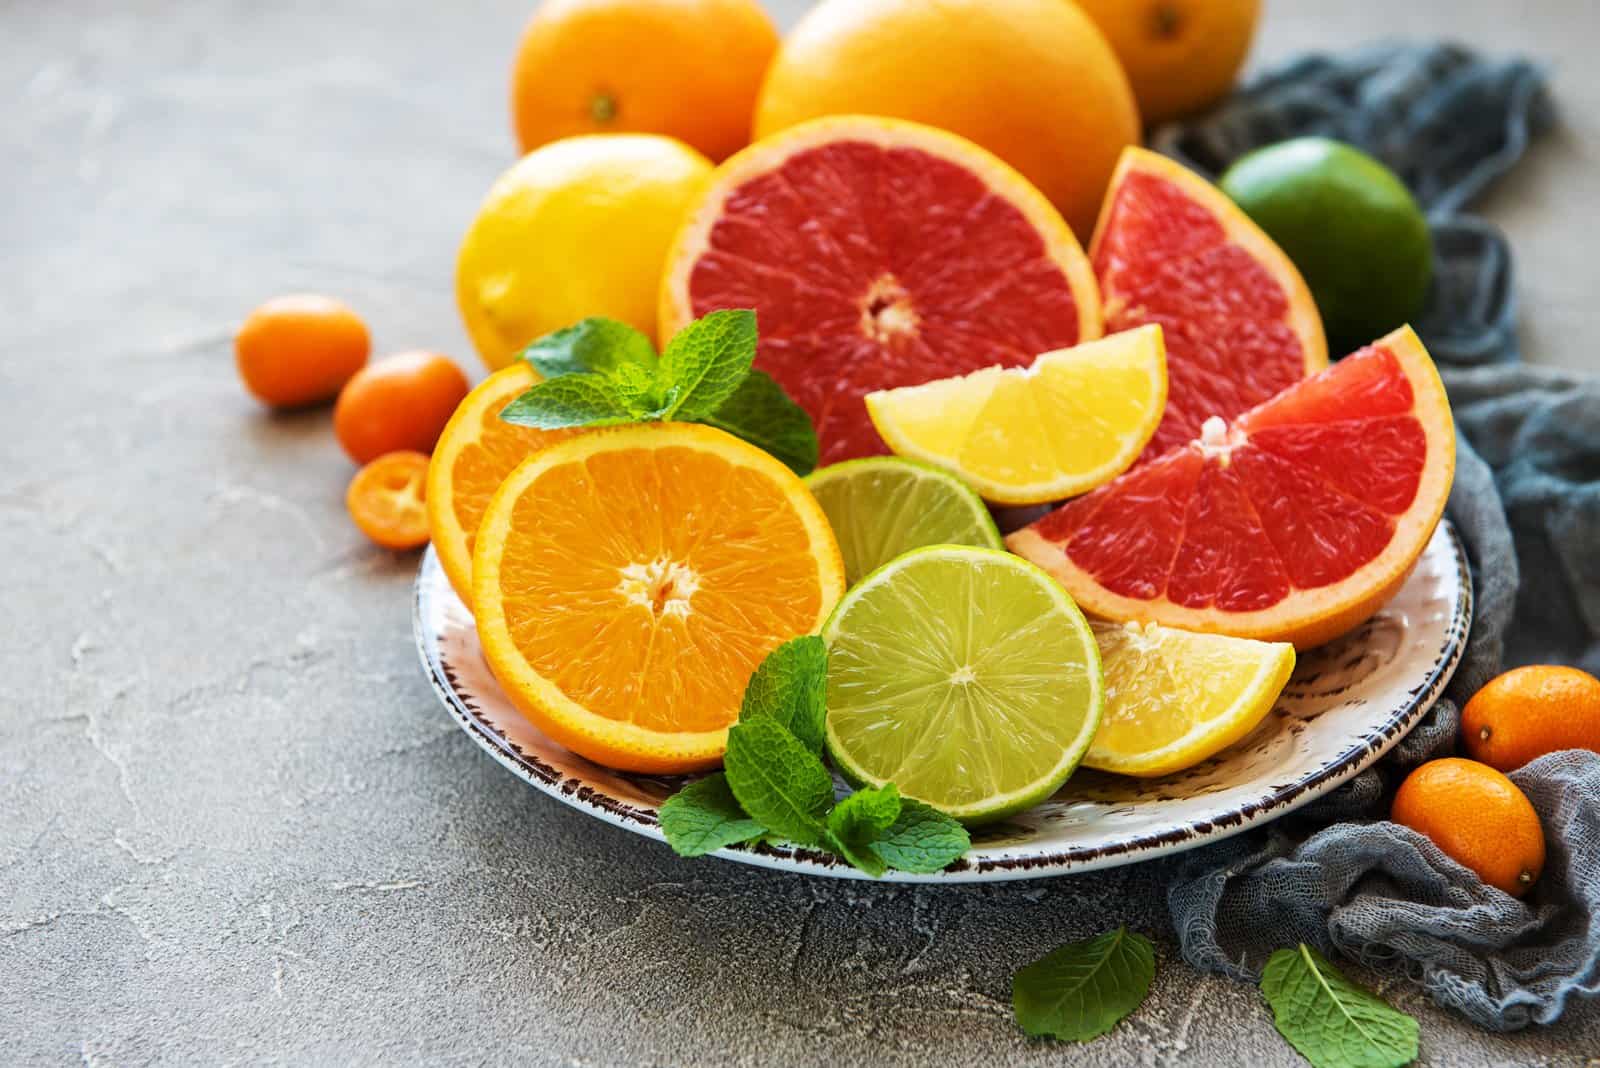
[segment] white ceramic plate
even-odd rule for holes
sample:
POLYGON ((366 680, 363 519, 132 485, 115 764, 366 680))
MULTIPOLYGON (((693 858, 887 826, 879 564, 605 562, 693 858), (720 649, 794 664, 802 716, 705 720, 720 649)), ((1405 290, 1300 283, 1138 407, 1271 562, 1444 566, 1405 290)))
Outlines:
MULTIPOLYGON (((1450 525, 1443 521, 1405 586, 1383 611, 1350 635, 1301 656, 1293 678, 1273 712, 1249 737, 1203 764, 1166 778, 1143 781, 1080 770, 1054 798, 1012 820, 977 830, 968 856, 943 872, 925 876, 889 871, 886 880, 911 882, 974 882, 1043 877, 1128 863, 1197 847, 1282 815, 1337 787, 1376 760, 1405 734, 1436 700, 1454 670, 1464 648, 1471 615, 1471 587, 1464 552, 1450 525)), ((542 792, 616 826, 659 840, 658 807, 684 780, 614 772, 591 763, 546 738, 511 706, 484 662, 471 615, 453 592, 431 548, 424 555, 416 585, 414 632, 423 666, 444 705, 465 731, 503 766, 542 792)), ((713 854, 730 860, 821 876, 863 877, 827 852, 761 845, 731 847, 713 854)))

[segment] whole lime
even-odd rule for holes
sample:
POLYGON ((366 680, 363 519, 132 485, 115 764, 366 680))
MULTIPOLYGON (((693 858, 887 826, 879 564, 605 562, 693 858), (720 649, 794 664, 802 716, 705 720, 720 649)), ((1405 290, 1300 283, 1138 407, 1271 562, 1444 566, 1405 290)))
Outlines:
POLYGON ((1432 273, 1432 248, 1425 216, 1403 182, 1384 164, 1345 143, 1318 137, 1302 137, 1261 148, 1239 159, 1221 178, 1221 188, 1282 247, 1304 276, 1322 316, 1332 348, 1342 352, 1360 346, 1415 318, 1422 308, 1432 273))

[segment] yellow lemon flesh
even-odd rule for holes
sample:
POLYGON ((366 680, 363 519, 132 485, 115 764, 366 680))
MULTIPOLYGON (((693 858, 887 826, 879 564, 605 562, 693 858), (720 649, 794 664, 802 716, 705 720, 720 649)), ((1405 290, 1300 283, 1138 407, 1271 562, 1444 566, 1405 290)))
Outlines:
POLYGON ((1159 424, 1166 402, 1165 350, 1159 325, 1150 325, 1040 356, 1027 368, 989 368, 964 376, 868 394, 864 400, 877 431, 896 454, 934 464, 959 476, 990 501, 1008 505, 1038 504, 1083 493, 1117 476, 1135 461, 1159 424))
POLYGON ((1082 763, 1087 767, 1141 777, 1165 775, 1197 764, 1246 736, 1269 713, 1289 679, 1295 665, 1294 645, 1185 631, 1153 624, 1095 622, 1091 624, 1100 650, 1106 694, 1103 719, 1082 763))
POLYGON ((456 285, 458 303, 469 334, 485 364, 493 370, 507 365, 528 342, 591 315, 620 319, 654 338, 658 290, 669 246, 685 213, 702 191, 713 168, 709 161, 688 146, 665 136, 618 134, 572 137, 547 144, 524 157, 495 182, 463 240, 457 262, 456 285))

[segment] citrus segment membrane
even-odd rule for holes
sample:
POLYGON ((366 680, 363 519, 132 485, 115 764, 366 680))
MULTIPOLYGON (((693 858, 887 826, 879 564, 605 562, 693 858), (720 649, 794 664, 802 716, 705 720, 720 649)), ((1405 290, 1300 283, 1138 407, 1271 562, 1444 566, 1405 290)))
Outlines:
POLYGON ((1102 292, 1107 333, 1158 322, 1165 334, 1169 391, 1166 413, 1143 456, 1146 461, 1198 436, 1207 417, 1231 419, 1327 364, 1326 345, 1316 307, 1297 270, 1276 245, 1213 185, 1169 159, 1131 146, 1120 161, 1089 252, 1102 292))
POLYGON ((1084 617, 1061 588, 1040 570, 1004 551, 939 545, 906 553, 873 573, 846 596, 822 630, 830 650, 826 742, 836 764, 851 778, 876 786, 893 781, 902 792, 966 822, 986 822, 1027 808, 1053 793, 1077 765, 1101 718, 1102 688, 1099 656, 1084 617))
POLYGON ((1036 354, 1100 335, 1098 300, 1088 264, 1072 233, 1042 195, 1000 160, 957 136, 913 123, 848 116, 813 120, 758 143, 726 162, 678 237, 663 289, 661 318, 664 337, 691 319, 721 308, 748 307, 758 311, 761 338, 755 365, 771 374, 817 423, 823 463, 886 452, 860 400, 872 390, 915 384, 987 367, 1027 365, 1036 354))
POLYGON ((993 518, 977 494, 954 476, 936 467, 899 458, 875 457, 847 461, 816 471, 804 480, 827 516, 839 544, 848 583, 852 585, 872 571, 910 549, 939 544, 960 544, 1000 549, 1004 547, 993 518))
POLYGON ((989 500, 1006 505, 1040 504, 1082 493, 1111 479, 1135 461, 1161 419, 1167 391, 1160 326, 1150 325, 1038 356, 1028 368, 987 368, 962 377, 867 394, 866 403, 874 424, 896 453, 942 466, 960 476, 989 500))
POLYGON ((1101 654, 1106 692, 1103 720, 1084 759, 1084 766, 1140 777, 1171 774, 1206 759, 1246 736, 1268 714, 1290 678, 1295 662, 1294 646, 1185 631, 1152 624, 1093 622, 1092 626, 1101 654))
POLYGON ((1089 610, 1112 619, 1140 619, 1242 636, 1289 640, 1303 648, 1335 636, 1371 615, 1399 586, 1425 546, 1442 512, 1454 471, 1454 432, 1448 402, 1431 360, 1414 333, 1404 328, 1246 413, 1230 426, 1218 418, 1206 421, 1198 438, 1071 502, 1007 539, 1014 550, 1050 569, 1089 610))
POLYGON ((487 659, 519 708, 557 740, 593 760, 631 770, 687 770, 717 763, 752 671, 782 641, 816 630, 843 590, 843 569, 824 515, 796 477, 768 455, 716 429, 679 424, 652 424, 591 432, 543 451, 518 466, 496 494, 481 525, 474 561, 474 602, 487 659))

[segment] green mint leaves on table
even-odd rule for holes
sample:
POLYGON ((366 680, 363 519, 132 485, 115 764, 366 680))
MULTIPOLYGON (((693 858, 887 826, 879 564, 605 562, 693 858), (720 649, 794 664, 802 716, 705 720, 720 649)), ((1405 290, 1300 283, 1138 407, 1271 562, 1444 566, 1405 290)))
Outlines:
POLYGON ((1085 1041, 1107 1032, 1143 1002, 1154 978, 1154 948, 1148 937, 1119 928, 1085 940, 1064 945, 1018 971, 1013 978, 1013 1006, 1016 1023, 1030 1036, 1047 1036, 1070 1041, 1085 1041))
POLYGON ((1304 943, 1272 953, 1263 971, 1260 990, 1273 1010, 1276 1029, 1316 1068, 1395 1068, 1410 1063, 1419 1055, 1417 1020, 1389 1006, 1376 996, 1351 982, 1325 957, 1304 943))
POLYGON ((696 856, 768 834, 836 853, 870 876, 879 877, 890 867, 919 874, 942 870, 971 847, 965 827, 931 806, 901 796, 894 785, 862 789, 835 803, 833 778, 822 760, 827 668, 826 646, 814 635, 794 639, 774 649, 753 674, 745 693, 738 722, 730 728, 723 772, 690 783, 664 802, 659 819, 668 842, 681 856, 696 856))
POLYGON ((807 474, 817 465, 818 447, 815 431, 806 413, 768 375, 751 369, 758 338, 755 312, 748 310, 717 311, 689 324, 672 338, 659 358, 648 337, 626 324, 606 318, 590 318, 531 342, 520 355, 544 378, 501 411, 502 420, 542 430, 659 421, 700 422, 731 433, 772 454, 798 474, 807 474))

